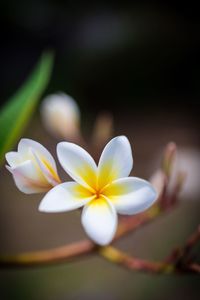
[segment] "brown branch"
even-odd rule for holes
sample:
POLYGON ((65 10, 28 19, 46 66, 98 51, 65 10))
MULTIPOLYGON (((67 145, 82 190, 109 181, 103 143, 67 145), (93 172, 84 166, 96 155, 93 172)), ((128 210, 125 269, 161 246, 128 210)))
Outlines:
POLYGON ((64 262, 71 260, 76 257, 77 258, 81 256, 85 255, 95 250, 97 246, 89 240, 83 240, 79 242, 72 243, 68 245, 51 249, 32 252, 22 253, 18 255, 8 255, 0 257, 0 267, 28 267, 40 265, 44 265, 57 263, 64 262))
POLYGON ((153 207, 146 212, 144 213, 142 213, 137 216, 127 217, 121 218, 121 222, 119 224, 117 232, 115 237, 114 240, 116 240, 130 232, 132 232, 138 228, 150 222, 163 213, 158 205, 154 205, 153 207))
POLYGON ((189 265, 189 269, 194 272, 199 273, 200 273, 200 264, 194 263, 193 263, 189 265))
POLYGON ((200 240, 200 226, 198 226, 197 230, 194 232, 192 234, 188 239, 183 247, 178 247, 172 251, 172 252, 165 260, 166 263, 170 263, 174 265, 176 269, 181 270, 185 272, 191 272, 200 273, 200 265, 196 262, 192 261, 195 259, 191 255, 191 251, 200 240))
MULTIPOLYGON (((39 265, 53 264, 65 261, 65 262, 93 252, 99 247, 91 241, 86 239, 81 241, 77 242, 64 246, 51 249, 32 252, 17 254, 19 255, 12 255, 0 256, 0 267, 27 267, 39 265)), ((131 217, 125 218, 120 221, 116 235, 114 241, 129 233, 135 230, 139 227, 151 221, 161 214, 161 212, 157 206, 154 206, 148 211, 136 217, 131 217)))
POLYGON ((156 274, 173 274, 178 273, 176 274, 189 273, 200 273, 200 265, 195 263, 182 267, 183 266, 163 261, 159 262, 155 262, 138 258, 133 257, 111 246, 106 246, 108 247, 103 247, 99 249, 99 253, 105 258, 113 263, 117 264, 126 268, 132 271, 139 271, 148 272, 156 274))
POLYGON ((184 252, 189 253, 192 249, 200 240, 200 224, 197 229, 188 239, 186 243, 184 248, 184 252))
POLYGON ((141 259, 130 256, 127 254, 111 246, 106 246, 108 247, 104 247, 100 248, 99 253, 105 258, 110 261, 120 265, 130 270, 139 271, 149 272, 154 273, 159 273, 168 274, 173 273, 176 271, 173 264, 162 262, 154 262, 141 259))
POLYGON ((98 252, 105 258, 110 261, 120 265, 130 270, 141 271, 146 272, 168 274, 177 273, 181 274, 182 273, 195 273, 200 274, 200 264, 195 262, 191 262, 189 255, 194 246, 200 241, 200 226, 198 226, 197 230, 188 238, 185 244, 182 248, 178 248, 174 249, 170 255, 164 261, 156 262, 151 261, 133 257, 111 246, 103 247, 99 248, 98 252))

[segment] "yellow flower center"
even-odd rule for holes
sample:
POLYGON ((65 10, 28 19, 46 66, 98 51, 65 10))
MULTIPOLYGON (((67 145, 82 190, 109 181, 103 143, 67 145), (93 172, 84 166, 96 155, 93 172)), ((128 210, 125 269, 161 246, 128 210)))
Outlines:
POLYGON ((101 190, 97 190, 94 194, 95 195, 95 199, 99 199, 101 196, 102 195, 101 190))

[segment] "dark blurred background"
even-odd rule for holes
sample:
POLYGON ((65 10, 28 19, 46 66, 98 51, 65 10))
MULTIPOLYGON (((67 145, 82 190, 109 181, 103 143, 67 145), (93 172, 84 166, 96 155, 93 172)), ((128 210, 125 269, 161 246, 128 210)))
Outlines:
POLYGON ((5 101, 18 87, 24 80, 38 58, 41 52, 48 47, 55 49, 56 57, 54 72, 50 90, 65 90, 79 100, 81 104, 90 109, 108 108, 116 111, 127 105, 134 110, 134 106, 144 106, 150 108, 157 106, 170 110, 175 106, 180 110, 186 109, 195 113, 199 97, 200 65, 199 53, 200 45, 200 30, 198 4, 194 1, 187 2, 169 1, 154 2, 150 1, 100 1, 50 1, 46 0, 24 1, 8 1, 2 0, 0 5, 1 25, 0 79, 1 83, 0 98, 5 101))
MULTIPOLYGON (((199 172, 200 168, 199 102, 200 62, 200 22, 198 5, 196 1, 185 2, 171 1, 154 2, 150 1, 52 1, 48 0, 14 1, 0 0, 0 98, 2 104, 20 87, 44 50, 52 47, 55 51, 55 63, 52 78, 46 94, 58 91, 63 91, 73 96, 81 107, 83 129, 89 137, 95 116, 102 110, 108 110, 113 114, 115 123, 115 134, 127 134, 133 146, 135 162, 134 175, 148 178, 158 166, 161 152, 167 142, 173 140, 177 143, 182 154, 182 166, 189 172, 188 181, 193 185, 188 185, 180 205, 173 213, 119 242, 118 246, 137 256, 158 260, 167 255, 172 247, 183 244, 188 235, 193 231, 199 222, 200 210, 199 172)), ((27 299, 32 300, 43 299, 56 300, 103 299, 107 300, 140 299, 200 299, 199 278, 191 276, 179 277, 160 276, 132 273, 110 264, 97 256, 85 260, 67 265, 29 270, 0 271, 0 299, 27 299)), ((14 185, 10 174, 2 167, 0 177, 1 198, 0 221, 0 253, 12 253, 54 247, 83 237, 84 233, 80 225, 80 219, 77 213, 45 215, 36 211, 42 195, 27 196, 19 192, 14 185)), ((56 141, 46 133, 37 112, 24 136, 41 142, 54 153, 56 141)))

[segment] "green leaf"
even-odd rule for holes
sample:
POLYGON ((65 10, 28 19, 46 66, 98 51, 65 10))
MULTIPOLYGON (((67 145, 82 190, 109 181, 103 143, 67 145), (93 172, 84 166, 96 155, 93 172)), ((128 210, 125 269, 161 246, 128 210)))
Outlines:
POLYGON ((34 112, 39 100, 43 93, 49 82, 53 64, 53 56, 52 52, 45 52, 42 56, 34 69, 26 81, 23 85, 17 92, 5 105, 0 112, 0 163, 2 163, 4 158, 5 153, 11 149, 19 139, 23 133, 31 117, 34 112))

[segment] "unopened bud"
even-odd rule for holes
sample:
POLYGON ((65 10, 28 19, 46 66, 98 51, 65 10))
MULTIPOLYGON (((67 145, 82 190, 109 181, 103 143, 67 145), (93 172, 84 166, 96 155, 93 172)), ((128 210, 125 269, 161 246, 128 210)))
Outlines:
POLYGON ((164 190, 166 186, 166 176, 162 170, 160 169, 159 169, 151 176, 150 181, 153 186, 157 192, 158 196, 158 197, 163 194, 164 190))
POLYGON ((73 98, 63 93, 59 93, 57 94, 53 94, 46 97, 43 101, 41 107, 41 111, 42 119, 47 130, 55 136, 59 138, 70 139, 77 139, 80 135, 80 113, 79 108, 77 104, 73 98))
POLYGON ((93 143, 98 145, 102 145, 106 143, 111 137, 113 133, 113 119, 112 115, 108 112, 103 112, 98 115, 96 120, 93 132, 93 143))
POLYGON ((168 178, 171 176, 173 166, 176 154, 176 152, 177 148, 175 143, 174 142, 170 142, 166 147, 163 158, 162 165, 162 169, 168 178))

